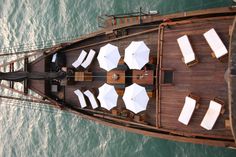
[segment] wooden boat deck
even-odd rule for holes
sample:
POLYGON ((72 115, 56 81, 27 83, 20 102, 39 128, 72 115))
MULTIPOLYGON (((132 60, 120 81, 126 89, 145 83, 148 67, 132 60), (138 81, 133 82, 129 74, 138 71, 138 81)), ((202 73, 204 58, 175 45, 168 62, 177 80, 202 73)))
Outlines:
MULTIPOLYGON (((146 111, 142 112, 146 114, 145 124, 140 124, 143 126, 138 128, 141 133, 143 128, 150 132, 162 134, 163 138, 170 139, 169 135, 174 135, 176 138, 185 137, 179 141, 188 141, 192 142, 193 138, 186 139, 186 137, 196 137, 195 140, 203 140, 198 143, 204 143, 204 139, 209 140, 216 140, 218 143, 222 141, 233 141, 233 137, 230 128, 225 128, 225 120, 229 119, 228 97, 227 84, 224 79, 225 72, 228 66, 227 59, 222 63, 211 57, 211 50, 203 36, 203 33, 212 28, 216 30, 226 47, 229 45, 229 28, 233 21, 233 16, 229 17, 223 16, 224 17, 195 19, 179 22, 169 22, 167 26, 165 22, 159 27, 153 23, 153 25, 125 29, 126 33, 124 36, 109 36, 104 32, 95 36, 89 36, 88 38, 79 40, 71 45, 59 50, 58 53, 64 53, 66 61, 66 68, 72 68, 72 64, 78 57, 83 49, 88 52, 91 48, 96 51, 96 55, 90 66, 86 69, 80 68, 75 71, 88 71, 93 73, 93 82, 76 82, 73 84, 68 84, 62 88, 63 90, 64 105, 73 106, 72 110, 77 109, 83 113, 94 116, 97 112, 111 115, 111 112, 99 107, 93 110, 87 98, 86 99, 88 107, 84 109, 81 109, 78 98, 73 92, 77 89, 84 91, 88 89, 92 91, 97 97, 98 93, 98 87, 102 86, 107 80, 106 76, 107 72, 100 68, 96 58, 101 47, 108 43, 118 46, 121 56, 124 56, 124 49, 133 41, 143 40, 151 50, 150 56, 158 58, 154 66, 147 66, 154 71, 154 85, 143 85, 148 90, 153 90, 153 97, 150 98, 146 111), (225 101, 225 114, 220 115, 213 129, 209 131, 201 127, 200 124, 208 108, 209 103, 214 97, 218 97, 225 101), (193 115, 188 125, 186 126, 179 122, 178 118, 184 103, 184 98, 191 92, 201 97, 199 109, 195 110, 193 115), (194 51, 200 63, 188 68, 181 60, 182 56, 177 42, 177 38, 186 34, 189 36, 190 41, 194 51), (162 85, 162 79, 163 75, 161 70, 166 68, 174 70, 173 81, 173 85, 162 85)), ((36 90, 46 96, 50 96, 50 87, 47 81, 35 81, 29 80, 29 88, 36 90)), ((52 55, 49 55, 43 60, 31 65, 30 71, 49 71, 49 65, 52 55)), ((108 120, 103 117, 96 117, 93 119, 98 119, 113 123, 117 120, 122 119, 122 124, 124 128, 128 130, 129 125, 125 125, 130 122, 134 122, 133 119, 122 117, 115 117, 109 116, 113 118, 108 120)), ((123 89, 132 83, 131 78, 126 78, 126 84, 115 85, 116 89, 123 89)), ((120 63, 117 69, 125 70, 128 76, 132 73, 124 63, 120 63)), ((121 96, 119 96, 117 109, 121 111, 125 109, 125 106, 121 96)))
POLYGON ((232 127, 231 129, 235 140, 236 138, 236 117, 233 115, 236 115, 236 43, 235 45, 236 39, 236 18, 234 18, 234 21, 233 26, 231 32, 232 32, 230 42, 230 48, 229 63, 229 67, 230 71, 228 77, 229 89, 228 87, 229 99, 229 109, 230 121, 232 125, 232 127))
MULTIPOLYGON (((76 82, 75 84, 66 86, 65 89, 65 102, 75 107, 80 108, 78 97, 74 93, 75 89, 80 89, 84 91, 88 89, 92 91, 97 97, 98 93, 98 87, 102 86, 103 84, 107 82, 107 77, 106 79, 107 72, 99 67, 98 62, 96 58, 100 48, 109 42, 114 45, 118 46, 120 54, 123 58, 125 48, 133 41, 138 41, 143 40, 147 45, 150 49, 150 54, 153 58, 157 58, 157 49, 158 29, 156 28, 149 32, 141 34, 136 35, 132 35, 124 40, 110 40, 106 42, 99 43, 89 46, 81 48, 77 45, 77 49, 73 48, 72 50, 68 49, 66 53, 67 67, 72 67, 72 63, 77 59, 83 48, 87 53, 91 49, 95 50, 97 53, 92 63, 86 70, 93 73, 93 82, 76 82)), ((147 109, 145 112, 146 116, 146 122, 151 125, 156 126, 156 104, 155 89, 155 85, 149 85, 144 87, 148 90, 153 88, 153 92, 154 96, 150 98, 147 109)), ((123 91, 126 86, 132 84, 132 78, 126 78, 126 84, 115 85, 116 89, 120 87, 123 91)), ((125 108, 122 96, 118 96, 118 104, 117 108, 121 111, 125 108)), ((118 69, 126 70, 126 73, 131 73, 131 70, 128 70, 128 67, 123 63, 118 66, 117 70, 118 69)), ((94 110, 101 111, 107 113, 112 113, 100 107, 94 110)), ((88 106, 87 109, 92 109, 88 100, 87 101, 88 106)), ((79 71, 84 71, 84 69, 76 69, 79 71)), ((155 72, 155 64, 152 70, 155 72)), ((81 45, 85 45, 82 42, 81 45)))
POLYGON ((216 28, 215 29, 227 48, 229 44, 229 26, 232 25, 233 17, 226 17, 222 18, 213 18, 205 20, 198 20, 180 23, 173 23, 168 26, 163 26, 160 33, 163 34, 162 43, 162 51, 160 55, 160 68, 169 68, 174 69, 173 85, 168 86, 160 85, 160 95, 158 123, 159 127, 182 134, 194 136, 205 136, 221 138, 232 138, 232 134, 230 128, 225 128, 225 120, 229 119, 229 114, 228 105, 225 105, 226 112, 222 115, 220 115, 213 129, 208 131, 201 127, 200 124, 208 108, 210 100, 213 100, 214 97, 218 97, 224 100, 225 104, 228 104, 228 99, 227 84, 224 78, 225 72, 228 66, 227 60, 223 63, 222 63, 216 59, 212 58, 211 53, 212 52, 205 39, 203 33, 212 28, 216 28), (183 107, 185 97, 191 92, 200 97, 200 107, 194 111, 193 115, 188 125, 186 126, 178 121, 178 117, 183 107), (190 41, 197 58, 198 58, 199 62, 191 67, 187 67, 181 60, 182 56, 180 49, 177 43, 177 39, 183 35, 188 35, 190 41))

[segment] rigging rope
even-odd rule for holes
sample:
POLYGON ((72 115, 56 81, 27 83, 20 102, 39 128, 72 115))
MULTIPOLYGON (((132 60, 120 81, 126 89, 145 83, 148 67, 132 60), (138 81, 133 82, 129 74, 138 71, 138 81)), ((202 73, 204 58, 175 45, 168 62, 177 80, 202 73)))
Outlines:
POLYGON ((50 104, 52 103, 43 100, 39 100, 29 99, 25 99, 11 96, 8 96, 0 95, 0 98, 11 99, 11 100, 14 99, 12 100, 24 101, 38 103, 46 104, 50 104))
MULTIPOLYGON (((121 77, 128 78, 135 78, 142 79, 146 77, 150 78, 150 76, 148 75, 138 75, 134 76, 123 76, 121 77)), ((82 76, 67 76, 67 78, 85 78, 82 76)), ((107 78, 107 76, 90 76, 88 77, 97 78, 107 78)), ((154 78, 158 78, 158 76, 151 76, 154 78)), ((114 80, 116 80, 115 78, 114 80)))
MULTIPOLYGON (((27 54, 36 52, 34 51, 25 51, 23 52, 9 53, 0 53, 0 56, 6 56, 14 55, 27 54)), ((41 53, 41 51, 38 52, 41 53)))
POLYGON ((55 40, 51 39, 47 41, 40 41, 35 43, 31 42, 33 43, 28 43, 18 44, 10 46, 10 45, 7 47, 0 47, 0 51, 2 51, 2 53, 0 54, 4 54, 4 52, 3 51, 17 49, 23 49, 23 50, 27 48, 36 48, 41 47, 41 48, 42 49, 47 48, 49 47, 60 43, 69 42, 79 38, 82 35, 80 34, 81 35, 76 35, 68 37, 66 37, 56 38, 55 40), (42 47, 40 46, 44 46, 42 47))
MULTIPOLYGON (((49 113, 58 114, 66 115, 68 116, 72 116, 74 115, 69 112, 66 112, 61 110, 57 108, 52 107, 52 106, 45 105, 41 106, 43 105, 38 106, 40 105, 34 103, 33 105, 31 104, 23 103, 25 104, 20 103, 14 104, 16 103, 10 104, 12 103, 0 103, 0 106, 4 106, 3 105, 11 107, 18 107, 24 109, 28 109, 37 111, 41 111, 49 113)), ((24 100, 20 101, 18 100, 16 101, 23 102, 24 102, 24 100)))

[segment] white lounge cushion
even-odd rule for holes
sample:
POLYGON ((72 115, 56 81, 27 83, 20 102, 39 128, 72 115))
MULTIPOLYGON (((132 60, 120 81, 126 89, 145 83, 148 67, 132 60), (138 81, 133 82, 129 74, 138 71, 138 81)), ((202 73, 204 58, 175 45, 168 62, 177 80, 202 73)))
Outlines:
POLYGON ((187 125, 188 125, 189 122, 191 118, 197 103, 195 99, 193 99, 190 97, 186 96, 185 98, 185 102, 182 110, 178 119, 178 121, 179 121, 184 124, 187 125))
POLYGON ((78 98, 82 109, 83 108, 87 106, 83 93, 78 89, 73 92, 78 96, 78 98))
POLYGON ((87 57, 83 63, 81 65, 82 67, 87 68, 91 63, 94 57, 96 52, 95 51, 91 49, 89 52, 89 53, 87 57))
POLYGON ((181 50, 182 54, 183 55, 185 64, 187 64, 195 60, 196 60, 195 55, 195 54, 190 43, 187 35, 185 35, 177 39, 178 44, 181 50))
POLYGON ((216 32, 214 28, 211 29, 205 33, 204 32, 204 36, 208 43, 214 53, 217 59, 218 58, 219 58, 223 56, 228 53, 228 52, 225 46, 220 38, 216 32))
POLYGON ((222 105, 216 102, 211 100, 210 103, 209 107, 200 125, 204 128, 208 130, 211 130, 213 127, 220 114, 222 106, 222 105))
POLYGON ((57 57, 57 53, 56 53, 54 54, 53 54, 51 62, 54 63, 55 63, 57 57))
POLYGON ((91 104, 93 109, 97 108, 98 106, 97 102, 93 93, 88 90, 87 89, 84 93, 88 98, 91 104))
POLYGON ((82 51, 79 56, 77 60, 71 64, 73 65, 72 66, 76 67, 75 68, 79 67, 84 60, 87 54, 87 52, 83 50, 82 51))

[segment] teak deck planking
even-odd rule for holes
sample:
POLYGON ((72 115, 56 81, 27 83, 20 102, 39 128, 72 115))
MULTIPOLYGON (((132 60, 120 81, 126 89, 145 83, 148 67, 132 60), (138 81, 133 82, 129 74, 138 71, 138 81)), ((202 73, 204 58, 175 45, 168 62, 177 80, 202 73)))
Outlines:
MULTIPOLYGON (((200 122, 207 110, 209 101, 216 96, 227 100, 227 86, 223 79, 224 74, 227 63, 223 64, 210 56, 211 50, 202 35, 206 31, 212 27, 214 27, 226 45, 228 44, 228 28, 232 21, 232 18, 223 20, 225 24, 217 25, 217 20, 209 20, 210 23, 202 25, 197 22, 186 24, 171 25, 170 28, 165 28, 164 30, 163 51, 162 68, 171 68, 175 69, 174 74, 174 86, 161 86, 161 112, 159 116, 156 111, 158 101, 155 97, 150 99, 146 112, 146 120, 148 124, 157 127, 156 122, 160 116, 161 128, 169 130, 173 130, 183 132, 193 132, 201 136, 206 136, 210 134, 222 137, 223 133, 228 137, 232 137, 231 130, 224 128, 224 119, 228 119, 228 109, 223 116, 224 118, 219 118, 213 130, 207 131, 200 127, 200 122), (184 126, 179 122, 177 120, 183 105, 184 98, 190 92, 195 93, 201 97, 200 108, 194 112, 193 116, 188 126, 184 126), (200 61, 198 64, 190 68, 187 67, 181 60, 182 56, 176 41, 177 38, 185 34, 190 35, 190 41, 200 61), (216 67, 218 72, 208 76, 209 72, 214 70, 216 67), (219 88, 218 93, 214 94, 215 88, 219 88), (209 88, 203 90, 201 86, 202 85, 209 88), (211 84, 213 79, 215 79, 215 85, 211 84), (223 30, 225 31, 218 31, 218 29, 223 30)), ((74 90, 79 89, 85 90, 89 89, 93 91, 97 97, 98 93, 98 88, 106 82, 106 71, 100 68, 96 58, 100 47, 106 44, 106 42, 99 44, 93 44, 93 42, 86 40, 86 44, 82 42, 78 45, 73 46, 72 50, 66 50, 67 67, 71 67, 72 63, 76 60, 82 50, 78 47, 92 43, 84 49, 88 52, 90 49, 94 49, 97 53, 91 65, 85 70, 93 72, 94 78, 93 82, 78 82, 73 85, 69 85, 65 87, 65 102, 78 108, 80 108, 78 97, 74 94, 74 90)), ((156 31, 152 31, 148 33, 129 37, 124 40, 112 40, 108 43, 114 44, 118 47, 122 57, 124 54, 124 49, 133 41, 143 40, 151 50, 150 55, 157 56, 158 28, 156 31)), ((31 81, 32 88, 37 90, 44 91, 44 81, 31 81)), ((125 108, 124 103, 121 96, 119 96, 118 103, 118 108, 121 109, 125 108)), ((97 110, 104 112, 111 113, 99 107, 97 110)), ((33 69, 37 71, 40 66, 34 65, 33 69)), ((37 64, 43 65, 42 61, 37 64)), ((90 104, 87 108, 91 109, 90 104)), ((77 69, 81 71, 86 69, 77 69)), ((89 105, 89 101, 86 98, 86 100, 89 105)))
MULTIPOLYGON (((88 90, 86 89, 92 90, 95 94, 96 97, 98 94, 98 87, 102 86, 106 81, 107 73, 106 71, 100 68, 98 63, 97 58, 96 58, 100 48, 101 47, 107 43, 102 43, 104 44, 97 44, 93 46, 89 47, 85 49, 87 52, 91 49, 95 50, 97 53, 92 63, 86 70, 93 72, 94 80, 91 82, 76 82, 76 84, 71 86, 66 86, 65 89, 65 101, 72 105, 73 105, 79 108, 80 107, 78 99, 78 97, 72 92, 77 89, 88 90)), ((133 41, 138 41, 143 40, 147 45, 150 49, 150 55, 156 57, 157 55, 157 30, 155 30, 148 33, 130 37, 125 40, 120 40, 110 41, 111 44, 118 46, 121 56, 124 57, 124 51, 127 46, 133 41)), ((154 96, 153 98, 150 98, 148 106, 146 111, 145 111, 147 119, 146 119, 149 124, 154 125, 155 125, 156 109, 156 103, 155 105, 156 100, 154 96)), ((67 62, 67 67, 71 67, 72 64, 79 55, 82 50, 83 49, 78 49, 70 51, 69 50, 66 54, 67 62)), ((121 110, 125 108, 124 103, 122 99, 122 96, 119 96, 118 100, 118 104, 117 108, 121 110)), ((125 84, 121 85, 118 85, 114 84, 116 88, 125 88, 125 84)), ((121 66, 125 67, 126 71, 128 71, 128 67, 124 64, 123 65, 119 65, 117 69, 121 66)), ((99 110, 106 112, 110 112, 100 108, 96 109, 99 110)), ((88 108, 92 108, 88 105, 87 109, 88 108)), ((85 70, 83 69, 77 69, 80 70, 85 70)), ((86 99, 88 103, 90 102, 86 99)), ((84 45, 83 42, 82 45, 84 45)), ((152 86, 155 87, 155 85, 152 86)))
POLYGON ((170 68, 174 69, 174 78, 172 86, 160 86, 160 121, 161 127, 166 129, 193 134, 200 136, 208 136, 213 135, 214 137, 227 138, 232 138, 232 134, 230 128, 225 128, 224 120, 229 119, 228 105, 225 105, 226 112, 222 115, 220 115, 213 129, 208 131, 201 127, 200 124, 208 108, 210 100, 213 100, 214 97, 220 97, 226 104, 228 103, 227 92, 227 84, 224 79, 224 75, 228 65, 227 61, 223 63, 212 57, 211 54, 212 50, 208 45, 203 35, 203 33, 214 27, 226 47, 229 43, 229 27, 233 21, 233 17, 226 17, 224 18, 213 18, 206 20, 192 21, 188 23, 170 25, 167 27, 165 26, 163 30, 163 45, 161 55, 162 55, 161 68, 170 68), (200 97, 200 107, 194 111, 193 115, 187 127, 178 121, 178 117, 183 107, 185 97, 191 92, 200 97), (177 39, 183 35, 188 35, 189 39, 197 58, 198 58, 199 62, 191 67, 187 67, 181 60, 182 56, 180 49, 177 43, 177 39))
MULTIPOLYGON (((163 137, 170 140, 173 134, 179 134, 174 138, 177 140, 212 144, 214 139, 233 141, 233 137, 230 128, 225 128, 225 120, 229 119, 229 112, 228 105, 224 106, 226 110, 224 114, 220 116, 212 130, 208 131, 200 127, 200 123, 206 112, 210 101, 215 97, 221 98, 227 105, 228 101, 227 85, 224 79, 225 72, 228 66, 227 61, 222 63, 211 57, 211 50, 202 34, 211 28, 215 28, 226 47, 228 47, 229 41, 229 27, 233 21, 233 17, 223 17, 215 18, 205 18, 198 20, 194 19, 183 22, 175 22, 165 23, 159 27, 157 25, 134 28, 126 28, 126 36, 116 37, 109 37, 101 31, 93 37, 91 36, 85 37, 71 45, 61 49, 59 53, 65 53, 68 68, 71 68, 72 63, 76 60, 83 48, 87 53, 91 49, 96 50, 96 55, 92 63, 87 69, 79 68, 78 71, 88 71, 93 72, 94 77, 92 82, 76 82, 75 84, 65 86, 64 92, 65 102, 69 105, 82 111, 79 104, 78 97, 74 94, 74 90, 79 89, 83 91, 88 89, 94 92, 96 97, 98 94, 98 88, 106 82, 107 72, 99 67, 98 62, 96 58, 100 48, 108 43, 118 46, 122 57, 123 57, 125 48, 133 41, 143 40, 151 50, 150 55, 157 57, 157 61, 155 73, 154 83, 152 87, 154 91, 153 96, 149 101, 146 112, 146 124, 147 128, 156 130, 157 132, 144 133, 148 135, 154 134, 158 137, 163 137), (201 97, 199 109, 195 110, 188 127, 178 122, 178 117, 183 106, 185 96, 191 92, 201 97), (191 67, 187 67, 181 60, 182 56, 176 40, 179 37, 186 34, 188 35, 194 51, 199 59, 199 63, 191 67), (174 77, 172 85, 164 86, 160 84, 162 77, 160 70, 163 68, 174 69, 174 77), (198 137, 195 139, 185 137, 198 137), (201 140, 205 138, 209 140, 201 140)), ((47 95, 49 88, 47 81, 29 81, 29 87, 42 95, 47 95)), ((51 55, 47 55, 47 57, 36 63, 30 65, 30 71, 48 71, 48 67, 51 59, 51 55)), ((83 110, 91 112, 95 117, 95 112, 104 113, 109 116, 112 113, 100 107, 94 110, 89 106, 83 110)), ((125 108, 124 103, 121 96, 119 96, 117 108, 121 110, 125 108)), ((114 85, 118 89, 122 89, 133 82, 127 82, 127 85, 114 85)), ((127 70, 131 74, 126 65, 119 65, 117 69, 127 70)), ((123 119, 119 122, 133 123, 131 119, 123 119)), ((226 146, 227 142, 221 144, 217 140, 218 146, 226 146)), ((143 130, 137 130, 133 132, 146 132, 143 130)), ((117 117, 108 119, 116 121, 117 117)), ((127 127, 126 130, 133 130, 127 127)), ((151 86, 145 86, 147 89, 151 86)), ((88 99, 86 99, 88 105, 88 99)))

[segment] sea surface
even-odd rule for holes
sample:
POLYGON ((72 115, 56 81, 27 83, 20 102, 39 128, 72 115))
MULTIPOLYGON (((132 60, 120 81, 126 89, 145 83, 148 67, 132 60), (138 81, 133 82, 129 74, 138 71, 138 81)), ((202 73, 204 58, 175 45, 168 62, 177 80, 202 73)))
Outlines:
MULTIPOLYGON (((187 156, 194 157, 212 156, 217 157, 236 157, 236 150, 200 145, 169 141, 131 133, 121 130, 110 128, 81 118, 73 114, 54 109, 43 104, 21 101, 4 99, 0 99, 0 157, 7 157, 95 157, 168 157, 170 156, 183 157, 187 156)), ((79 37, 84 34, 99 30, 97 16, 104 14, 117 14, 138 11, 141 6, 144 12, 152 10, 157 10, 162 14, 166 14, 191 10, 235 5, 232 0, 0 0, 0 54, 11 53, 48 47, 57 43, 65 42, 79 37)), ((0 94, 14 96, 24 98, 18 94, 13 93, 3 88, 0 88, 0 94)), ((0 64, 21 56, 21 55, 14 56, 0 57, 0 64)), ((22 63, 18 63, 16 68, 22 67, 22 63)), ((6 68, 1 68, 1 71, 6 71, 6 68)))

